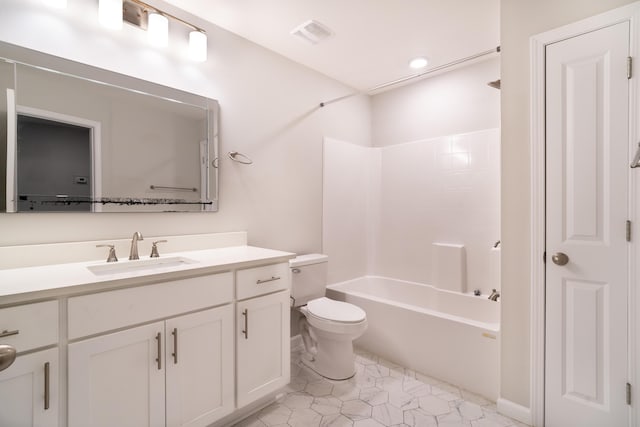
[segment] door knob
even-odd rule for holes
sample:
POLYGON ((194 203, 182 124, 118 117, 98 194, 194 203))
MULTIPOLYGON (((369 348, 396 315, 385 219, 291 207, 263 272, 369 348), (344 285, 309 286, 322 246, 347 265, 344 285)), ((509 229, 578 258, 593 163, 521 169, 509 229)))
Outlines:
POLYGON ((5 344, 0 344, 0 371, 2 371, 9 367, 14 361, 16 357, 16 350, 13 346, 5 344))
POLYGON ((557 265, 562 266, 566 265, 569 261, 569 257, 564 253, 560 252, 556 252, 552 257, 552 261, 557 265))

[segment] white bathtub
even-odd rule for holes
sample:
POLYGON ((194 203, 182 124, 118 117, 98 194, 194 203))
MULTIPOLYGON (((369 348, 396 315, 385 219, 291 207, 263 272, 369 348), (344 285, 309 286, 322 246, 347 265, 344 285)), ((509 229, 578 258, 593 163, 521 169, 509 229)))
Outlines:
POLYGON ((499 393, 499 355, 500 303, 488 300, 485 296, 476 296, 441 290, 429 285, 373 276, 360 278, 327 286, 327 297, 355 304, 366 311, 369 326, 364 335, 355 341, 356 345, 395 363, 450 383, 495 401, 499 393))

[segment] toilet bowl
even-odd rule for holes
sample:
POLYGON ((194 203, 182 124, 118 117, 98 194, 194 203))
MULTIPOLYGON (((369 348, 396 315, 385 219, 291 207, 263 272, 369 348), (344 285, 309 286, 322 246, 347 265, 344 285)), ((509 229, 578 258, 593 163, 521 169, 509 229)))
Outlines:
POLYGON ((300 307, 299 311, 303 314, 300 321, 300 328, 306 353, 302 360, 304 364, 323 377, 335 380, 341 380, 351 378, 355 373, 355 356, 353 350, 353 340, 362 335, 367 327, 366 314, 362 309, 352 304, 332 300, 323 297, 309 301, 306 307, 300 307))
POLYGON ((361 308, 349 303, 332 300, 324 296, 326 284, 326 271, 327 255, 312 254, 300 256, 290 261, 292 272, 292 295, 297 309, 301 314, 299 326, 305 349, 302 359, 303 363, 317 373, 326 378, 334 380, 341 380, 351 378, 355 373, 355 356, 353 352, 353 341, 364 333, 367 327, 366 313, 361 308))

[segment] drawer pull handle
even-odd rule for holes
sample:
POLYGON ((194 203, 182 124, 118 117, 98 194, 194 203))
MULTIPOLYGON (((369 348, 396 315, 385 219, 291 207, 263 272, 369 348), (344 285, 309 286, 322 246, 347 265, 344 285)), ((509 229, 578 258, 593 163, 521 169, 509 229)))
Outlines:
POLYGON ((11 331, 7 330, 2 330, 4 331, 0 332, 0 338, 2 338, 19 334, 19 330, 15 330, 11 331))
POLYGON ((242 313, 242 314, 244 317, 244 330, 241 332, 245 335, 245 339, 248 339, 248 309, 245 309, 242 313))
POLYGON ((172 332, 173 338, 174 351, 172 355, 174 359, 174 364, 178 364, 178 332, 177 328, 174 328, 172 332))
POLYGON ((50 364, 51 363, 47 362, 44 365, 44 410, 48 410, 50 407, 50 364))
POLYGON ((157 366, 158 370, 162 370, 162 362, 161 351, 162 353, 161 332, 157 333, 157 334, 155 338, 157 341, 157 358, 155 359, 157 363, 157 366))
POLYGON ((279 280, 282 278, 278 276, 273 276, 269 279, 261 279, 257 280, 256 284, 261 284, 273 281, 279 280))

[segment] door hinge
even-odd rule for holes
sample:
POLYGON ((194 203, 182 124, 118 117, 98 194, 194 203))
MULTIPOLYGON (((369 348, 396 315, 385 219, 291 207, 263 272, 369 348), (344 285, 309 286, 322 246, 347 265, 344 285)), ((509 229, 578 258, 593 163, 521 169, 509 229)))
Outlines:
POLYGON ((631 241, 631 222, 632 221, 628 220, 626 222, 626 231, 625 235, 626 237, 626 241, 629 242, 631 241))
POLYGON ((542 256, 543 260, 543 263, 547 264, 546 263, 546 252, 547 251, 543 252, 543 258, 542 256))
POLYGON ((631 405, 632 404, 631 393, 631 385, 630 383, 626 383, 626 401, 627 405, 631 405))
POLYGON ((630 55, 627 59, 627 78, 630 79, 632 78, 632 73, 633 67, 632 58, 630 55))

